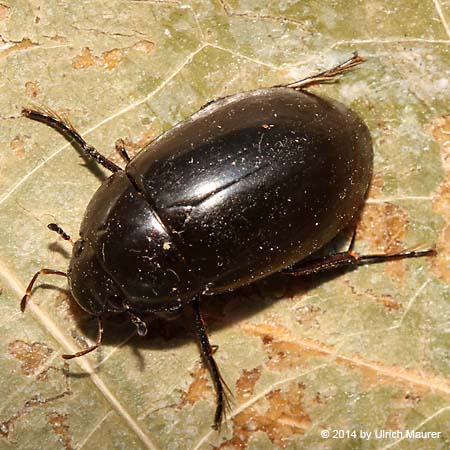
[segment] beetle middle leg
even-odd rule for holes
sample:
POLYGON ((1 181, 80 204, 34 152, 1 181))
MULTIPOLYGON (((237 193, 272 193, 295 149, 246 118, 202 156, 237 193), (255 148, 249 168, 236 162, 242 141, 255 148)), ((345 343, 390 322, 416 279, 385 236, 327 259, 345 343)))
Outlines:
POLYGON ((46 124, 54 128, 65 137, 76 142, 86 154, 95 160, 101 165, 113 173, 123 170, 113 162, 101 154, 92 146, 87 143, 76 130, 67 119, 50 110, 44 109, 32 109, 26 108, 22 110, 22 115, 26 117, 46 124))
POLYGON ((143 337, 147 335, 148 330, 146 322, 136 313, 133 311, 128 303, 124 301, 123 306, 131 321, 135 326, 137 331, 138 335, 143 337))
POLYGON ((226 407, 229 407, 229 400, 227 396, 230 392, 228 387, 222 377, 213 356, 214 350, 209 341, 204 320, 201 313, 199 299, 195 298, 192 302, 194 313, 196 332, 197 335, 202 357, 207 364, 213 380, 216 392, 216 408, 213 427, 214 429, 218 430, 225 416, 226 407))
POLYGON ((101 344, 103 336, 103 326, 102 321, 100 316, 95 316, 97 317, 98 327, 98 332, 96 342, 95 344, 89 347, 84 350, 77 352, 74 354, 63 354, 62 357, 64 359, 71 359, 79 357, 87 354, 97 349, 101 344))

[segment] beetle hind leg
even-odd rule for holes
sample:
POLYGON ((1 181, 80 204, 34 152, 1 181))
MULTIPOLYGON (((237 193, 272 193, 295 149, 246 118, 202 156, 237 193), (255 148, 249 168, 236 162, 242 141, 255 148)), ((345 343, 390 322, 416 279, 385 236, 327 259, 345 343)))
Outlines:
POLYGON ((335 81, 336 77, 346 72, 352 68, 360 64, 366 60, 361 57, 355 52, 352 57, 345 61, 332 68, 301 80, 288 84, 282 86, 298 90, 304 89, 317 84, 322 84, 329 83, 335 81))
POLYGON ((199 301, 197 297, 192 302, 194 312, 196 332, 197 335, 202 357, 207 364, 214 383, 216 394, 216 408, 213 427, 215 430, 219 430, 222 423, 226 418, 226 410, 230 408, 230 401, 231 391, 225 382, 213 357, 214 349, 211 345, 207 334, 205 322, 201 314, 199 301))
POLYGON ((423 250, 409 250, 402 252, 396 253, 359 255, 352 250, 354 241, 354 237, 350 247, 347 251, 332 254, 319 258, 303 262, 290 268, 284 269, 281 273, 294 276, 306 276, 333 270, 344 269, 351 269, 363 265, 375 263, 379 263, 403 259, 430 256, 436 255, 436 251, 434 248, 423 250))

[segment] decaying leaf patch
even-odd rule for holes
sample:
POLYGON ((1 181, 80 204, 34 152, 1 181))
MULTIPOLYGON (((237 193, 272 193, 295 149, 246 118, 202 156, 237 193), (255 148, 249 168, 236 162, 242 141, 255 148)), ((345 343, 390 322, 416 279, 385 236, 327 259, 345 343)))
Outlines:
POLYGON ((155 46, 153 42, 146 40, 140 40, 131 46, 122 48, 115 48, 102 52, 101 56, 96 56, 89 47, 85 47, 82 49, 80 54, 73 58, 72 63, 72 67, 75 69, 85 69, 89 67, 95 67, 110 70, 115 69, 120 63, 129 50, 141 51, 148 54, 153 53, 155 46))
POLYGON ((433 198, 433 210, 443 217, 445 222, 437 242, 437 255, 433 262, 434 272, 442 279, 450 284, 450 115, 445 115, 436 119, 430 126, 428 130, 440 145, 443 165, 446 175, 443 181, 437 189, 433 198))
POLYGON ((40 367, 45 363, 53 352, 54 351, 45 344, 37 342, 30 344, 20 340, 12 341, 8 346, 8 352, 21 362, 21 369, 25 375, 31 375, 40 367))

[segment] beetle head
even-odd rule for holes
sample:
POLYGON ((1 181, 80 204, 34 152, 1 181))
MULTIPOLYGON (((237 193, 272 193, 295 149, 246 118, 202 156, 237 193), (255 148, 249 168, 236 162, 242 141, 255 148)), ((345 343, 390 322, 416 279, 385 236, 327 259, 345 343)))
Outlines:
POLYGON ((104 269, 98 260, 89 242, 83 238, 75 242, 68 272, 68 279, 71 292, 76 301, 80 307, 90 314, 98 316, 106 312, 121 312, 125 309, 123 305, 120 290, 116 283, 104 269))

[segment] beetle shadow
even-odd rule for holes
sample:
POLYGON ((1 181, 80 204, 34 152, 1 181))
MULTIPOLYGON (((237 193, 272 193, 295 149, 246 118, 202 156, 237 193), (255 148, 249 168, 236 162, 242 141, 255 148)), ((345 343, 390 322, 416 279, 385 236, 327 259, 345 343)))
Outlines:
MULTIPOLYGON (((339 270, 332 273, 316 275, 298 278, 277 274, 228 294, 224 294, 203 298, 201 309, 210 335, 224 328, 244 322, 280 300, 289 297, 293 298, 306 293, 310 290, 341 275, 345 270, 339 270)), ((145 337, 138 336, 134 326, 126 314, 110 314, 103 318, 104 332, 103 344, 113 348, 125 346, 131 348, 136 358, 139 370, 143 372, 145 368, 145 363, 142 351, 148 350, 167 351, 188 345, 198 341, 195 331, 194 317, 191 305, 186 305, 181 315, 175 319, 169 320, 147 315, 148 332, 145 337)), ((97 334, 97 323, 94 317, 82 312, 77 314, 76 321, 81 334, 91 342, 95 342, 97 334)), ((101 351, 97 358, 96 370, 101 370, 102 356, 101 351)), ((71 372, 71 376, 79 377, 90 376, 86 372, 71 372)))
MULTIPOLYGON (((204 296, 201 301, 201 309, 210 335, 219 330, 244 322, 282 299, 299 297, 313 289, 338 277, 357 268, 350 267, 304 276, 294 276, 287 273, 277 273, 231 292, 212 296, 204 296)), ((105 314, 102 318, 104 329, 103 344, 113 348, 125 346, 131 347, 137 359, 140 370, 145 370, 145 363, 141 351, 146 349, 166 351, 198 342, 196 334, 192 307, 187 303, 180 315, 170 320, 150 314, 145 316, 148 332, 145 337, 138 336, 135 327, 126 313, 115 313, 105 314)), ((79 341, 86 347, 96 340, 98 328, 96 318, 81 309, 68 292, 68 300, 70 313, 77 323, 79 341)), ((311 259, 338 252, 347 250, 358 220, 357 216, 336 238, 310 257, 311 259)), ((83 377, 89 374, 71 372, 72 376, 83 377)), ((98 367, 101 367, 102 353, 98 354, 98 367)))
MULTIPOLYGON (((352 269, 345 268, 312 275, 297 277, 287 274, 277 273, 247 286, 242 287, 232 292, 213 296, 203 296, 201 303, 201 309, 210 335, 219 330, 244 322, 282 299, 298 297, 317 287, 338 277, 352 269)), ((104 316, 104 333, 103 344, 112 347, 128 346, 132 348, 137 359, 140 370, 145 370, 145 363, 141 351, 148 349, 165 351, 184 346, 197 341, 194 322, 194 316, 191 306, 187 304, 179 317, 169 320, 149 314, 145 317, 148 327, 148 334, 144 337, 138 336, 135 328, 127 314, 109 314, 104 316)), ((97 334, 97 324, 95 318, 81 311, 73 298, 70 304, 81 334, 87 337, 91 342, 95 341, 97 334)), ((312 256, 319 256, 348 248, 348 232, 341 234, 317 254, 312 256)), ((99 365, 102 359, 100 354, 98 360, 99 365)))
POLYGON ((61 246, 61 242, 56 241, 54 242, 53 242, 48 245, 48 249, 52 252, 58 253, 65 258, 65 259, 70 260, 71 255, 71 251, 68 251, 66 247, 62 245, 61 246))
POLYGON ((111 175, 109 173, 105 174, 104 170, 102 170, 97 162, 93 160, 88 156, 73 142, 72 145, 78 152, 83 161, 82 160, 82 164, 88 170, 102 183, 111 175))

